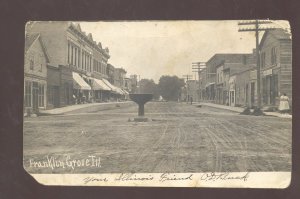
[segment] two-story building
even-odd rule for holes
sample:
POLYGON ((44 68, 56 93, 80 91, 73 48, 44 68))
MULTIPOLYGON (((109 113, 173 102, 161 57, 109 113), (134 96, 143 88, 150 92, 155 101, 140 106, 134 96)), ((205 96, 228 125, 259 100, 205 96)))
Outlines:
POLYGON ((69 67, 72 71, 73 84, 61 84, 61 90, 68 92, 63 96, 66 96, 64 106, 73 103, 75 97, 77 102, 93 101, 98 95, 95 91, 107 89, 97 83, 98 82, 102 82, 102 78, 107 78, 106 69, 107 62, 110 56, 108 48, 102 48, 101 44, 94 41, 91 34, 87 34, 81 30, 80 24, 74 24, 71 22, 33 22, 28 24, 26 28, 26 32, 38 33, 42 36, 51 61, 50 65, 54 67, 65 66, 69 67), (99 81, 94 81, 95 78, 99 81))
POLYGON ((260 47, 261 63, 261 83, 262 101, 262 105, 271 107, 275 106, 277 107, 279 103, 279 99, 280 95, 286 93, 290 100, 290 104, 292 101, 292 43, 291 34, 287 33, 282 29, 277 29, 273 30, 269 30, 265 32, 261 40, 259 47, 260 47))
POLYGON ((49 57, 40 34, 26 34, 25 43, 25 50, 24 48, 25 53, 24 60, 24 114, 33 113, 38 113, 40 109, 47 109, 47 94, 46 96, 47 90, 47 63, 49 63, 49 57))
POLYGON ((225 104, 229 105, 229 82, 230 74, 236 73, 244 70, 248 68, 255 63, 253 59, 254 55, 253 53, 247 54, 234 54, 228 53, 230 54, 215 54, 206 64, 207 81, 206 82, 206 95, 208 100, 221 104, 225 104))

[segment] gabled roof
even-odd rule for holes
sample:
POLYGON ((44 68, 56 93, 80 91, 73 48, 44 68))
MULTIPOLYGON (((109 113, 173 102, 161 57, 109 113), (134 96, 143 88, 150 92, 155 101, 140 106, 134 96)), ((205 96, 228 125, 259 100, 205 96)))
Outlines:
POLYGON ((287 32, 282 29, 278 29, 280 28, 277 29, 264 31, 266 32, 264 34, 259 45, 260 49, 263 44, 267 36, 267 35, 271 35, 278 40, 291 40, 291 34, 287 32))
POLYGON ((27 52, 30 47, 31 47, 34 42, 40 35, 41 34, 36 33, 34 34, 26 34, 25 41, 25 52, 27 52))
POLYGON ((40 34, 38 33, 35 33, 31 34, 26 34, 25 41, 25 53, 30 49, 34 42, 39 41, 41 45, 43 53, 44 53, 46 60, 47 64, 48 63, 50 62, 48 54, 41 38, 40 34))

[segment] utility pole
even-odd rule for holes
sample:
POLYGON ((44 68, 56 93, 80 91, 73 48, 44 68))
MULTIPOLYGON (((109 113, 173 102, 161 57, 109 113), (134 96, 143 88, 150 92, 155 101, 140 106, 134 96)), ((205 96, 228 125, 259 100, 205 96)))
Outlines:
POLYGON ((198 96, 198 100, 200 100, 201 85, 200 84, 200 77, 201 69, 202 71, 205 67, 206 69, 206 62, 193 62, 192 65, 193 72, 197 72, 198 74, 198 92, 199 90, 198 96))
POLYGON ((190 75, 186 74, 188 75, 183 75, 183 78, 186 78, 187 92, 187 96, 186 101, 188 104, 189 98, 189 91, 188 80, 192 79, 192 75, 190 75))
POLYGON ((257 107, 259 110, 257 111, 262 112, 260 111, 261 107, 261 88, 260 69, 261 69, 260 64, 260 58, 259 39, 259 32, 262 31, 271 30, 276 28, 274 27, 260 27, 260 25, 265 24, 272 24, 272 22, 268 20, 259 20, 255 19, 257 20, 252 20, 240 22, 238 24, 240 27, 238 31, 241 32, 255 32, 256 42, 256 50, 257 68, 257 107), (248 27, 251 26, 253 27, 248 27))

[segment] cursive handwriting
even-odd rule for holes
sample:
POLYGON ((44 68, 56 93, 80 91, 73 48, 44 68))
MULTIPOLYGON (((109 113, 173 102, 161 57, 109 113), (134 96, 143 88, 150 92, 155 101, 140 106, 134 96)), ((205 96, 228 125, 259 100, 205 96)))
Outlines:
POLYGON ((216 173, 212 172, 210 173, 206 173, 202 175, 200 180, 208 181, 225 180, 240 180, 247 181, 247 180, 249 177, 249 172, 246 173, 241 175, 239 173, 239 175, 227 172, 223 173, 216 173))
POLYGON ((171 181, 182 181, 189 180, 193 180, 192 178, 193 174, 189 174, 189 175, 182 177, 181 175, 180 177, 175 174, 164 173, 160 175, 160 179, 159 180, 160 182, 171 181))
POLYGON ((96 181, 97 182, 108 182, 108 179, 106 177, 102 178, 97 177, 99 178, 91 177, 87 177, 83 179, 84 183, 84 184, 88 184, 88 183, 96 181))
POLYGON ((117 177, 116 176, 115 181, 151 181, 155 178, 150 174, 149 175, 145 177, 139 176, 133 173, 122 173, 117 177))

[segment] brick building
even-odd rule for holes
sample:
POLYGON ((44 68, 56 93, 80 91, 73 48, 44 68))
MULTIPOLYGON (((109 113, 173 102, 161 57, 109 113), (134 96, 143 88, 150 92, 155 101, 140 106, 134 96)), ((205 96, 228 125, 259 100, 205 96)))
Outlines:
MULTIPOLYGON (((229 92, 229 79, 232 74, 237 73, 246 69, 252 66, 255 62, 255 50, 253 53, 245 54, 216 54, 211 58, 210 58, 206 64, 206 80, 205 91, 206 89, 205 95, 207 100, 221 104, 229 104, 229 100, 230 96, 228 95, 234 95, 234 92, 229 92)), ((235 96, 230 97, 234 98, 235 96)))
POLYGON ((104 101, 109 99, 110 92, 112 92, 111 87, 106 85, 104 80, 109 79, 109 75, 107 65, 108 60, 110 57, 108 48, 103 48, 100 42, 97 42, 93 40, 92 34, 87 34, 83 31, 81 29, 80 25, 69 22, 33 22, 28 24, 27 23, 26 31, 33 33, 39 33, 44 39, 47 50, 51 61, 50 65, 53 67, 65 66, 71 69, 72 73, 73 85, 65 84, 60 84, 60 87, 66 87, 59 89, 67 91, 71 86, 72 90, 72 99, 74 96, 77 100, 70 100, 68 94, 64 95, 66 99, 60 101, 65 101, 65 103, 60 103, 66 105, 76 101, 77 103, 97 101, 104 101))

